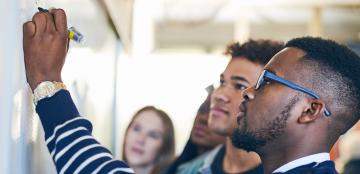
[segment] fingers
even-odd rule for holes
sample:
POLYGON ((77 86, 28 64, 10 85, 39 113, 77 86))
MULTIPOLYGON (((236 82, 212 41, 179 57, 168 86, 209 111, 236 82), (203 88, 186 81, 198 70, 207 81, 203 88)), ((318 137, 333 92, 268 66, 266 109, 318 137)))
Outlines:
POLYGON ((53 15, 47 12, 45 12, 47 22, 46 23, 46 30, 49 31, 54 31, 56 30, 53 16, 51 16, 53 15))
POLYGON ((23 24, 23 36, 26 37, 33 37, 35 35, 36 31, 36 27, 34 22, 33 21, 29 21, 23 24))
POLYGON ((54 19, 55 25, 56 30, 62 33, 66 33, 67 35, 67 20, 65 12, 63 9, 52 9, 54 8, 50 9, 49 11, 52 15, 54 19))
POLYGON ((37 12, 33 17, 32 21, 33 20, 34 24, 35 22, 36 30, 37 34, 38 32, 51 31, 55 31, 55 27, 54 20, 52 14, 51 14, 47 12, 37 12))
POLYGON ((37 12, 33 17, 32 21, 34 22, 36 30, 36 33, 40 32, 49 31, 54 31, 56 30, 62 33, 67 33, 67 21, 65 12, 61 9, 57 9, 53 8, 48 10, 50 11, 48 12, 37 12))
POLYGON ((38 12, 33 16, 32 20, 34 23, 36 27, 36 33, 43 32, 47 29, 46 28, 47 23, 46 25, 47 19, 46 14, 43 12, 38 12))

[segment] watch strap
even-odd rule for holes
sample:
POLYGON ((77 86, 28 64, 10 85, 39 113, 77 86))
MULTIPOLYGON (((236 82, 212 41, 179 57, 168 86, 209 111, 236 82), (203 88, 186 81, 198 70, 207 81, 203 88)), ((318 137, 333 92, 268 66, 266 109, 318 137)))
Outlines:
POLYGON ((45 98, 47 98, 51 97, 57 93, 59 91, 64 89, 65 91, 66 89, 66 88, 65 84, 61 82, 51 81, 44 81, 37 85, 38 86, 34 89, 33 94, 33 101, 35 105, 36 106, 39 101, 45 98))

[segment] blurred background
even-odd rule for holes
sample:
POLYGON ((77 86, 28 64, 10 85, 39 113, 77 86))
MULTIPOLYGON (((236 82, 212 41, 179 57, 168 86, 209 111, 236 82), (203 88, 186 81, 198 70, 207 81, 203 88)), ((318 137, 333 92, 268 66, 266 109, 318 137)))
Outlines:
MULTIPOLYGON (((31 92, 27 86, 24 70, 22 47, 22 24, 30 19, 36 11, 36 6, 63 8, 67 13, 69 25, 74 26, 85 35, 86 40, 82 45, 72 42, 63 72, 63 79, 69 89, 81 114, 92 121, 94 128, 93 134, 101 143, 110 149, 120 159, 124 131, 134 113, 145 105, 153 105, 166 111, 173 120, 176 131, 176 152, 180 153, 188 137, 198 108, 207 95, 205 88, 209 85, 217 82, 228 61, 222 54, 227 44, 233 41, 243 42, 250 38, 262 38, 286 41, 292 38, 307 35, 330 38, 349 46, 360 54, 360 0, 194 0, 10 0, 0 0, 0 118, 0 173, 56 173, 43 141, 43 132, 38 117, 35 115, 31 99, 31 92)), ((343 162, 353 157, 346 157, 343 162)))

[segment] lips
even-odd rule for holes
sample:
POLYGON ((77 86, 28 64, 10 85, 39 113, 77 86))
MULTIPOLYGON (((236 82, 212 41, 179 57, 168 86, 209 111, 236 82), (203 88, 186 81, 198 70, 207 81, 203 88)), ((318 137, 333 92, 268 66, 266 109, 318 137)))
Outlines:
POLYGON ((205 136, 207 131, 207 127, 203 125, 196 125, 194 128, 194 132, 197 136, 201 136, 201 137, 205 136))
POLYGON ((240 121, 245 117, 245 113, 240 111, 237 116, 237 123, 239 126, 241 122, 240 121))
POLYGON ((216 115, 227 115, 230 113, 225 109, 224 108, 217 106, 215 106, 211 108, 211 112, 216 115))
POLYGON ((245 101, 244 101, 240 104, 239 109, 240 111, 237 116, 237 122, 239 126, 240 124, 241 119, 243 119, 245 117, 247 108, 246 109, 245 101))
POLYGON ((142 154, 145 152, 141 149, 136 147, 132 147, 131 150, 133 152, 137 154, 143 155, 142 154))
POLYGON ((240 111, 241 112, 246 113, 247 108, 245 104, 245 101, 243 101, 240 105, 239 107, 240 111))

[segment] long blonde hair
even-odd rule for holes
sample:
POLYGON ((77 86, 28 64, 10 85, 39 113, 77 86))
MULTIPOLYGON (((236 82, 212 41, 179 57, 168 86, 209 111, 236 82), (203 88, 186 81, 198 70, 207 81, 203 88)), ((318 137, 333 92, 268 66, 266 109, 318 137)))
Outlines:
POLYGON ((151 174, 157 174, 161 172, 163 170, 172 162, 174 158, 175 148, 175 142, 174 127, 172 122, 168 114, 161 110, 153 106, 145 106, 136 112, 129 124, 125 132, 125 135, 123 143, 122 152, 122 159, 126 162, 128 162, 125 152, 125 145, 128 132, 129 129, 137 117, 141 113, 145 111, 152 111, 156 113, 162 121, 163 124, 165 128, 164 134, 162 138, 163 138, 163 144, 162 144, 158 154, 157 155, 154 167, 151 172, 151 174))

